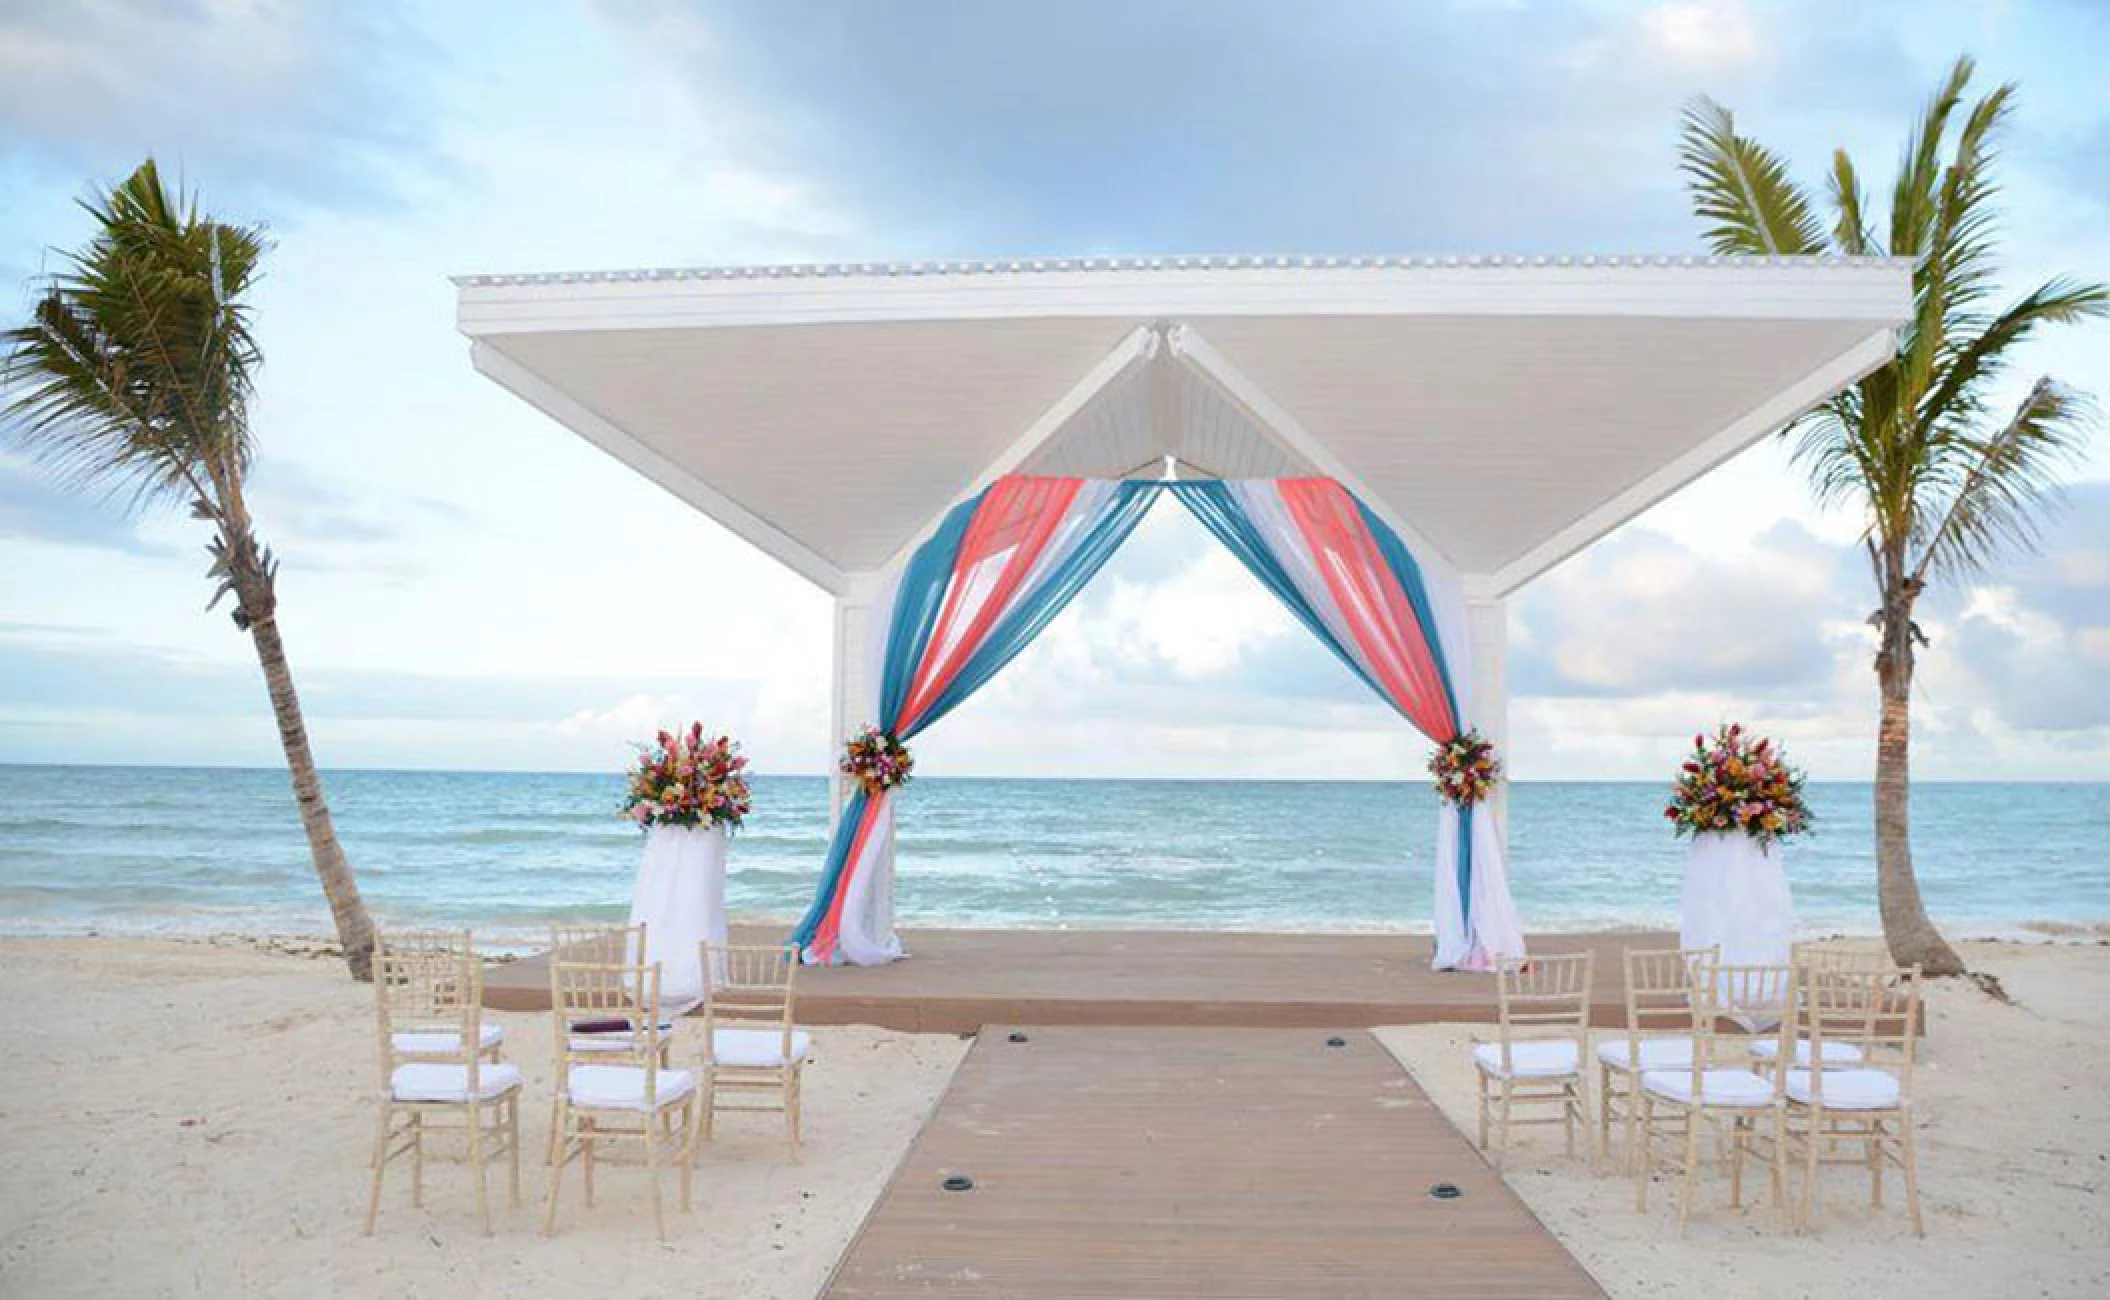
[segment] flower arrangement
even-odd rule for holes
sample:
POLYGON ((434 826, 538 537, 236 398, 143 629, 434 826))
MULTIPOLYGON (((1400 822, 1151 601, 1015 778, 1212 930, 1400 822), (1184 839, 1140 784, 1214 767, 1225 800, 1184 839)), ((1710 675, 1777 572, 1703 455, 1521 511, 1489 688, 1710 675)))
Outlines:
POLYGON ((868 724, 846 742, 839 769, 858 783, 868 797, 874 797, 911 779, 914 766, 913 756, 902 741, 889 733, 868 724))
POLYGON ((1805 774, 1789 766, 1783 752, 1768 739, 1750 736, 1737 723, 1722 726, 1711 741, 1703 734, 1695 734, 1693 754, 1683 763, 1664 814, 1678 835, 1741 832, 1766 844, 1807 831, 1813 818, 1804 797, 1805 774))
POLYGON ((665 826, 738 828, 752 807, 747 761, 736 742, 725 736, 706 738, 700 721, 681 732, 659 731, 653 746, 640 746, 638 762, 631 773, 629 792, 620 814, 642 827, 665 826))
POLYGON ((1502 775, 1502 763, 1496 755, 1493 743, 1485 738, 1475 729, 1469 729, 1450 741, 1438 746, 1428 765, 1439 794, 1446 802, 1462 808, 1468 808, 1488 798, 1502 775))

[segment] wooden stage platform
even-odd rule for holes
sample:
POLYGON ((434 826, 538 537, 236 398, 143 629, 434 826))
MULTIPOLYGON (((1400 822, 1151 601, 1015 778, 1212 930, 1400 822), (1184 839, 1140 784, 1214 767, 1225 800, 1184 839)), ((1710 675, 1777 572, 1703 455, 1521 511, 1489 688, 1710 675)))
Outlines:
MULTIPOLYGON (((799 975, 799 1019, 806 1024, 870 1024, 903 1031, 969 1033, 989 1024, 1355 1029, 1387 1024, 1493 1020, 1493 982, 1487 976, 1431 971, 1431 939, 1397 935, 1106 930, 923 930, 903 934, 911 959, 888 966, 809 968, 799 975)), ((1530 941, 1535 952, 1596 950, 1594 1020, 1605 1027, 1623 1023, 1622 948, 1674 946, 1675 937, 1664 934, 1539 935, 1530 941)), ((492 968, 486 978, 486 1004, 501 1010, 547 1010, 548 970, 539 957, 492 968)), ((735 934, 737 942, 776 943, 782 932, 757 930, 735 934)))
POLYGON ((1565 1300, 1605 1294, 1371 1035, 1301 1030, 1027 1027, 987 1025, 822 1293, 830 1300, 874 1300, 939 1294, 1075 1298, 1469 1296, 1565 1300), (1430 1196, 1439 1182, 1459 1190, 1455 1200, 1430 1196), (973 1188, 947 1191, 945 1180, 965 1177, 973 1188))

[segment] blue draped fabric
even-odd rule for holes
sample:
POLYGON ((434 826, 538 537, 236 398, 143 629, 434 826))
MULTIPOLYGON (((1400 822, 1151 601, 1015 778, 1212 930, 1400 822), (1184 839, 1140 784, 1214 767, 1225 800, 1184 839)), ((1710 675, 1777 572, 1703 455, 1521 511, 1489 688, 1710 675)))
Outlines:
POLYGON ((1160 484, 1148 481, 1123 481, 1114 485, 1113 499, 1060 564, 1009 608, 951 685, 942 692, 915 728, 919 733, 988 683, 1049 625, 1090 581, 1133 532, 1156 498, 1160 484))
MULTIPOLYGON (((957 674, 911 726, 897 730, 957 572, 957 562, 971 522, 988 496, 987 491, 954 508, 906 564, 891 613, 880 681, 881 727, 904 741, 926 729, 986 684, 1047 626, 1091 580, 1131 534, 1155 498, 1158 483, 1119 482, 1076 541, 1039 580, 1025 584, 957 674)), ((816 898, 789 941, 803 951, 811 944, 844 881, 870 799, 861 789, 853 793, 835 827, 816 898)))
POLYGON ((1247 568, 1287 609, 1363 683, 1382 697, 1385 693, 1357 659, 1338 639, 1279 561, 1263 534, 1254 525, 1226 481, 1181 481, 1165 485, 1181 504, 1247 568))
MULTIPOLYGON (((1342 644, 1279 559, 1265 534, 1256 527, 1230 484, 1219 480, 1171 483, 1165 487, 1326 647, 1380 697, 1388 697, 1347 645, 1342 644)), ((1392 574, 1404 592, 1428 646, 1454 720, 1461 717, 1444 650, 1419 565, 1397 533, 1359 499, 1349 495, 1392 574)), ((1472 867, 1472 807, 1461 805, 1456 869, 1461 916, 1469 923, 1472 867)))

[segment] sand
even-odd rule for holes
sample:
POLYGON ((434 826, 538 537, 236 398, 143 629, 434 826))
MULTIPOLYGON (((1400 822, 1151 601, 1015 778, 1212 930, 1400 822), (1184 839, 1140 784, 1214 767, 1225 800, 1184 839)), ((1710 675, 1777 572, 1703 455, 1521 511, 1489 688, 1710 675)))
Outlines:
MULTIPOLYGON (((0 940, 0 985, 16 1009, 17 1043, 0 1082, 0 1297, 528 1296, 556 1300, 674 1296, 813 1297, 965 1051, 961 1039, 824 1028, 808 1084, 808 1150, 790 1165, 772 1117, 728 1117, 701 1167, 697 1212, 673 1220, 667 1245, 653 1240, 641 1170, 608 1170, 593 1211, 568 1194, 557 1238, 538 1235, 545 1172, 531 1151, 524 1165, 525 1207, 499 1211, 496 1237, 480 1236, 464 1168, 435 1167, 423 1211, 410 1206, 407 1177, 391 1184, 376 1239, 359 1235, 376 1070, 369 990, 348 983, 336 962, 230 946, 109 940, 0 940)), ((1508 1167, 1512 1184, 1615 1296, 1791 1297, 2106 1296, 2110 1283, 2110 947, 1973 945, 1970 960, 2001 975, 2020 1005, 2006 1007, 1963 985, 1937 988, 1919 1088, 1928 1240, 1913 1240, 1901 1211, 1863 1209, 1864 1182, 1841 1170, 1826 1182, 1837 1211, 1813 1237, 1787 1237, 1766 1210, 1728 1212, 1709 1181, 1687 1240, 1676 1239, 1669 1196, 1637 1216, 1628 1183, 1559 1157, 1557 1132, 1526 1132, 1508 1167)), ((1455 1122, 1470 1124, 1466 1027, 1428 1026, 1379 1032, 1455 1122)), ((540 1133, 551 1073, 545 1016, 499 1015, 529 1085, 524 1130, 540 1133)))
MULTIPOLYGON (((1894 1178, 1883 1211, 1868 1209, 1866 1176, 1844 1169, 1825 1171, 1821 1185, 1828 1212, 1810 1236, 1790 1237, 1760 1195, 1757 1208, 1726 1209, 1726 1179, 1707 1173, 1686 1240, 1675 1236, 1675 1184, 1660 1183, 1646 1215, 1635 1212, 1631 1179, 1593 1175, 1587 1161, 1562 1157, 1558 1128, 1523 1130, 1504 1170, 1510 1184, 1615 1297, 1706 1296, 1708 1300, 1844 1296, 1854 1300, 2110 1296, 2110 948, 1971 944, 1966 961, 2000 976, 2017 1005, 2003 1005, 1967 985, 1943 981, 1930 991, 1930 1031, 1915 1078, 1926 1239, 1913 1238, 1894 1178)), ((1468 1045, 1487 1026, 1418 1026, 1377 1031, 1453 1122, 1471 1133, 1474 1095, 1468 1045)))
POLYGON ((547 1015, 503 1014, 509 1057, 525 1071, 523 1209, 497 1211, 494 1238, 481 1236, 465 1166, 429 1167, 426 1208, 412 1208, 406 1164, 394 1168, 375 1239, 360 1236, 377 1075, 371 990, 348 982, 339 963, 230 947, 114 940, 0 942, 0 980, 20 1031, 0 1085, 0 1297, 470 1297, 813 1297, 964 1053, 963 1040, 853 1028, 820 1030, 806 1085, 807 1148, 798 1164, 788 1163, 778 1117, 724 1116, 700 1166, 695 1214, 672 1217, 668 1244, 655 1241, 642 1169, 603 1169, 596 1208, 586 1210, 571 1179, 555 1239, 539 1235, 545 1175, 532 1135, 543 1133, 552 1066, 547 1015))

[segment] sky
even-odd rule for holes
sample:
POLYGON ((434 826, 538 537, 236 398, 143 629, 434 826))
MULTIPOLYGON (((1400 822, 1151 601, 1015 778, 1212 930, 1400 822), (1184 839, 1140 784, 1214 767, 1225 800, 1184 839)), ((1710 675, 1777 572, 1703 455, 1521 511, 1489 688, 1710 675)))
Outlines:
MULTIPOLYGON (((297 0, 0 0, 0 312, 19 317, 53 255, 88 236, 77 199, 153 154, 223 218, 267 223, 275 246, 254 303, 267 362, 257 406, 256 515, 282 559, 281 621, 324 766, 613 771, 655 727, 697 716, 740 737, 763 772, 820 772, 830 760, 828 597, 471 371, 449 274, 817 260, 1174 253, 1609 253, 1702 251, 1674 165, 1679 109, 1698 93, 1717 97, 1815 186, 1835 146, 1886 179, 1911 118, 1957 53, 1974 53, 1985 85, 2019 80, 2022 106, 2004 144, 2008 282, 2017 292, 2062 271, 2110 278, 2110 100, 2100 82, 2110 6, 2040 0, 1331 3, 683 3, 302 3, 297 0), (669 601, 656 575, 669 567, 693 578, 694 596, 669 601)), ((1858 517, 1817 511, 1781 443, 1770 439, 1526 588, 1511 604, 1509 766, 1519 779, 1664 779, 1695 729, 1733 718, 1777 735, 1820 780, 1869 776, 1875 703, 1858 517)), ((1159 509, 1087 593, 1003 676, 917 745, 931 774, 1414 778, 1426 749, 1179 512, 1159 509)), ((280 754, 252 652, 208 597, 198 524, 60 491, 0 433, 0 761, 275 765, 280 754)), ((2098 433, 2036 555, 2014 555, 1926 602, 1914 772, 1927 779, 2110 779, 2110 435, 2098 433)), ((2110 397, 2110 325, 2094 323, 2037 344, 2020 366, 2110 397)))

